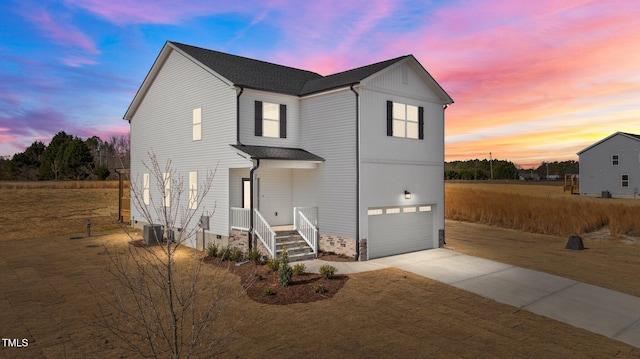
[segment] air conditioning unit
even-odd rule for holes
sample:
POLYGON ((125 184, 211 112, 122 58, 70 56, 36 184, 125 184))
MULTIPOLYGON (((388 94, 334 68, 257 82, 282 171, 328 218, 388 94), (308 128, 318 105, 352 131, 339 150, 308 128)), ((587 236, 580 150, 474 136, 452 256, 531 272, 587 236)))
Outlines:
POLYGON ((155 244, 163 242, 163 226, 155 224, 148 224, 143 226, 143 240, 144 244, 155 244))

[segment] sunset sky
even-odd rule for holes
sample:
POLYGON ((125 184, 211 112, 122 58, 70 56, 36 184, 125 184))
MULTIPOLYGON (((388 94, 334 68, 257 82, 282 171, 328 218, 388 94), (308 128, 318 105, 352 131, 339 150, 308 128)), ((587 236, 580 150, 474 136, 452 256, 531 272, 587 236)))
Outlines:
POLYGON ((640 1, 561 1, 557 0, 399 1, 375 0, 300 1, 124 0, 3 0, 0 11, 0 155, 14 155, 38 139, 46 143, 60 130, 84 138, 96 135, 102 138, 128 133, 128 123, 121 118, 166 40, 179 42, 318 72, 325 75, 412 53, 456 102, 446 110, 445 161, 488 158, 491 151, 494 158, 510 160, 525 168, 538 165, 543 161, 577 159, 576 152, 617 131, 640 133, 640 1))

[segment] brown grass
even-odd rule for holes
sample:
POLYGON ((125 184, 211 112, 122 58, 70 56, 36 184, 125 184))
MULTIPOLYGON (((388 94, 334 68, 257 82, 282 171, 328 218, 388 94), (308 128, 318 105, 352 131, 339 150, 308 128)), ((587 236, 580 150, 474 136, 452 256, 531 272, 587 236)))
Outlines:
POLYGON ((0 189, 34 189, 38 188, 41 189, 99 189, 118 188, 118 181, 0 181, 0 189))
MULTIPOLYGON (((640 358, 640 350, 608 338, 490 300, 429 279, 395 269, 351 275, 344 288, 329 300, 283 306, 255 303, 244 294, 221 319, 221 324, 232 323, 243 317, 236 340, 220 358, 323 358, 346 357, 369 358, 449 358, 454 357, 473 358, 542 358, 595 357, 640 358)), ((68 235, 84 231, 85 212, 92 211, 94 220, 117 207, 117 189, 70 189, 32 188, 0 190, 0 210, 3 231, 10 230, 13 234, 0 240, 0 323, 5 338, 29 338, 28 348, 0 348, 0 358, 73 358, 80 357, 113 358, 132 357, 131 353, 119 350, 112 334, 90 324, 99 313, 95 295, 106 294, 104 286, 112 280, 106 273, 108 263, 103 248, 94 245, 106 244, 109 251, 117 252, 127 245, 122 233, 69 240, 68 235), (61 234, 56 237, 50 227, 61 234)), ((511 252, 501 251, 501 260, 522 265, 526 259, 537 261, 532 267, 567 260, 559 251, 541 252, 537 249, 559 244, 542 237, 540 245, 526 248, 533 239, 511 230, 512 236, 525 241, 512 241, 497 232, 482 236, 483 230, 499 228, 475 225, 467 234, 468 241, 455 241, 452 230, 446 237, 461 250, 464 242, 478 247, 478 253, 493 254, 500 248, 512 248, 511 252), (486 244, 480 247, 478 238, 484 238, 486 244)), ((587 251, 572 252, 572 262, 582 260, 599 261, 603 276, 622 285, 636 277, 618 275, 621 269, 628 268, 630 275, 637 275, 637 256, 617 257, 608 250, 608 241, 587 251), (621 267, 620 261, 629 263, 621 267)), ((555 265, 561 276, 563 268, 569 268, 589 279, 592 268, 574 263, 570 266, 555 265)))
POLYGON ((86 234, 86 223, 89 219, 92 223, 92 232, 106 231, 118 228, 116 223, 118 208, 118 195, 117 182, 79 182, 1 182, 0 191, 0 221, 3 230, 0 237, 0 241, 16 239, 39 238, 63 235, 70 235, 86 234))
POLYGON ((453 220, 459 220, 509 228, 528 232, 563 236, 567 235, 589 233, 607 227, 613 236, 625 235, 640 236, 640 200, 603 199, 565 194, 560 186, 544 186, 511 184, 459 183, 446 183, 445 188, 445 218, 453 220))

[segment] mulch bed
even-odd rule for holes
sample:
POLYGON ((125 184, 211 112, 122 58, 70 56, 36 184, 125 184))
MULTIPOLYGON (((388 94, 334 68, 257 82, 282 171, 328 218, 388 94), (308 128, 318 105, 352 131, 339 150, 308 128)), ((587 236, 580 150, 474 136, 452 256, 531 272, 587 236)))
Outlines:
MULTIPOLYGON (((229 267, 232 273, 239 276, 243 286, 248 286, 246 290, 247 295, 253 300, 260 303, 282 305, 298 303, 308 303, 333 297, 345 284, 348 279, 347 275, 336 274, 330 279, 324 278, 318 273, 303 273, 299 275, 293 275, 291 284, 284 286, 280 285, 277 271, 271 271, 266 264, 257 265, 251 261, 238 266, 229 262, 223 262, 218 258, 204 257, 205 263, 222 267, 229 267)), ((324 252, 320 251, 317 258, 329 262, 350 262, 355 260, 351 257, 336 254, 331 252, 324 252)), ((146 247, 159 246, 155 243, 147 245, 141 240, 134 240, 129 243, 136 247, 146 247)), ((296 264, 290 262, 291 268, 296 264)))
MULTIPOLYGON (((334 296, 345 284, 348 279, 347 275, 336 274, 333 278, 329 279, 323 278, 320 274, 312 273, 304 273, 300 275, 293 275, 292 281, 289 285, 285 286, 279 284, 277 271, 271 271, 267 265, 257 265, 253 262, 249 262, 238 266, 233 265, 230 267, 232 272, 240 277, 243 286, 249 285, 246 291, 247 295, 253 300, 260 303, 280 305, 285 305, 297 303, 307 303, 330 298, 334 296), (321 292, 319 288, 325 289, 321 292)), ((217 258, 206 257, 205 262, 214 265, 219 265, 225 267, 229 262, 222 262, 217 258)), ((296 263, 289 263, 292 267, 296 263)))

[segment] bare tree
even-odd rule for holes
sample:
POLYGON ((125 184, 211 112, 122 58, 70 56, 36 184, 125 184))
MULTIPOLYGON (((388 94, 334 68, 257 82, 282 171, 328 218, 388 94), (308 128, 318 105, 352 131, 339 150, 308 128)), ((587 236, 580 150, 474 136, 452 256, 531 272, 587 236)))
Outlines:
MULTIPOLYGON (((110 251, 105 248, 109 255, 111 281, 107 280, 107 290, 108 294, 104 299, 98 324, 108 329, 121 340, 125 348, 143 357, 159 357, 182 358, 205 356, 210 358, 224 349, 235 326, 240 323, 241 317, 220 323, 223 314, 244 290, 227 268, 205 266, 201 252, 180 245, 196 235, 199 226, 191 225, 212 184, 216 170, 211 170, 196 191, 186 188, 183 180, 172 167, 170 160, 161 168, 155 153, 149 153, 150 164, 145 166, 156 184, 154 192, 140 185, 140 181, 131 181, 131 201, 149 224, 158 224, 163 226, 167 240, 156 246, 141 246, 127 245, 124 251, 110 251), (182 195, 189 189, 188 196, 182 195), (189 203, 182 203, 186 197, 189 203)), ((215 212, 215 205, 211 212, 202 212, 210 215, 215 212)))

